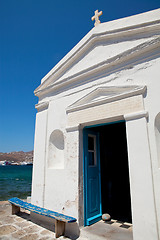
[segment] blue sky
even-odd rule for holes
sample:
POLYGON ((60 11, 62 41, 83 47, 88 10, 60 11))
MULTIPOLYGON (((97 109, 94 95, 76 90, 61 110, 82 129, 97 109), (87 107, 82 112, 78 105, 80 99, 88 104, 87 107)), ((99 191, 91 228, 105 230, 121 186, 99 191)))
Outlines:
POLYGON ((51 68, 76 45, 87 32, 91 30, 94 23, 90 20, 96 9, 104 11, 100 18, 101 22, 105 22, 116 19, 152 10, 160 7, 160 0, 136 0, 132 1, 122 0, 114 0, 110 1, 104 0, 70 0, 66 1, 62 0, 0 0, 0 152, 22 151, 31 151, 34 147, 34 132, 36 112, 35 108, 38 98, 34 96, 33 91, 40 83, 41 78, 46 75, 51 68))

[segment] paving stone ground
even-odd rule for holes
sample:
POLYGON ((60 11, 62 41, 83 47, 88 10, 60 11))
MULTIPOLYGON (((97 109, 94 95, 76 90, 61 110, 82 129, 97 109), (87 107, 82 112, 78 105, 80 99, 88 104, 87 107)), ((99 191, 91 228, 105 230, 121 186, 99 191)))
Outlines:
MULTIPOLYGON (((53 226, 40 222, 36 222, 31 219, 29 212, 22 209, 20 215, 11 215, 11 205, 6 201, 0 201, 0 240, 55 240, 55 234, 53 226)), ((81 232, 80 237, 76 238, 79 240, 133 240, 132 233, 132 224, 122 223, 115 220, 111 220, 110 222, 106 223, 102 221, 85 228, 81 228, 81 232)), ((62 236, 57 240, 69 240, 69 238, 62 236)))
POLYGON ((55 239, 55 233, 31 221, 30 216, 26 211, 21 210, 22 212, 18 215, 20 216, 15 215, 11 215, 11 205, 6 201, 0 201, 0 240, 18 240, 16 239, 25 240, 45 240, 55 239))

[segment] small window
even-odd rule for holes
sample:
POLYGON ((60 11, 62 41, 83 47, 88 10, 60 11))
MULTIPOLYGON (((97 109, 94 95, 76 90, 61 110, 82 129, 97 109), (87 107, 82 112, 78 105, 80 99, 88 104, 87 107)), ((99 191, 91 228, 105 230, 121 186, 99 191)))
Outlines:
POLYGON ((89 166, 95 166, 96 164, 96 136, 92 135, 88 135, 88 152, 89 166))
POLYGON ((92 136, 88 136, 88 150, 94 151, 94 137, 92 136))

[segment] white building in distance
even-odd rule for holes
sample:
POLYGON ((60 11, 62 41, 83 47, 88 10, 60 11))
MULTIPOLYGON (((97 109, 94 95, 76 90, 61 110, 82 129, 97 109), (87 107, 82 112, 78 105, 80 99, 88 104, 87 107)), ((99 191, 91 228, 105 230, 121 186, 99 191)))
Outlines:
POLYGON ((42 79, 39 87, 35 90, 35 94, 38 98, 35 135, 33 178, 31 203, 77 218, 77 223, 71 224, 70 231, 81 226, 88 226, 100 220, 103 213, 109 213, 112 218, 133 223, 133 240, 160 240, 160 9, 149 12, 105 23, 97 24, 61 61, 42 79))

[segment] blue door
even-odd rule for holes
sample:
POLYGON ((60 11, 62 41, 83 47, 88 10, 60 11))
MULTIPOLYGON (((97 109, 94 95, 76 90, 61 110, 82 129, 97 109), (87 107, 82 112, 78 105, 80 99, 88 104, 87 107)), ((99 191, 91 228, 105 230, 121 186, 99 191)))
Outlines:
POLYGON ((100 220, 102 215, 101 200, 101 193, 100 166, 100 162, 99 141, 99 136, 98 132, 91 130, 87 128, 83 130, 84 140, 84 207, 85 217, 84 215, 85 221, 85 226, 91 225, 92 224, 100 220))

